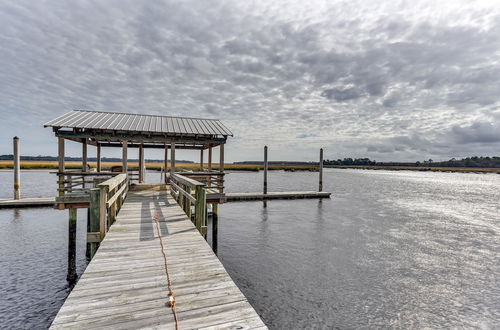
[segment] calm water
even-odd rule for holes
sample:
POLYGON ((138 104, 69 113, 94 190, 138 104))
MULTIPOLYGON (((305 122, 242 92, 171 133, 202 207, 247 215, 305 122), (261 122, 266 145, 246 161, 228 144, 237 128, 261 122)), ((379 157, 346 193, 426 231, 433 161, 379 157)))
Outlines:
MULTIPOLYGON (((327 169, 325 175, 325 189, 334 193, 332 200, 269 201, 266 208, 262 202, 228 203, 221 207, 219 226, 219 255, 227 269, 269 327, 277 329, 330 328, 500 328, 500 223, 500 175, 339 170, 327 169)), ((67 236, 66 229, 67 212, 47 209, 0 210, 0 328, 44 328, 49 325, 68 292, 65 281, 67 236)), ((311 190, 316 188, 317 173, 270 172, 270 191, 289 190, 311 190)), ((22 172, 24 196, 53 196, 55 189, 55 178, 46 171, 22 172)), ((261 173, 230 173, 227 177, 228 191, 261 191, 261 173)), ((78 272, 82 272, 85 266, 84 249, 85 224, 81 213, 78 225, 78 272)), ((0 171, 0 198, 11 196, 11 173, 0 171)), ((156 178, 154 173, 149 176, 149 182, 156 178)))

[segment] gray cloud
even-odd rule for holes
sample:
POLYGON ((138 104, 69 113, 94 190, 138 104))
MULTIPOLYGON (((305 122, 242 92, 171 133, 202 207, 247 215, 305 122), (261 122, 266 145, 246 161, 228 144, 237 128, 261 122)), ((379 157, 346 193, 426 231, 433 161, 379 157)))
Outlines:
POLYGON ((390 1, 372 3, 339 1, 307 4, 300 1, 267 2, 131 1, 84 2, 82 1, 43 3, 28 1, 3 2, 0 6, 0 106, 2 114, 0 153, 10 153, 10 137, 20 135, 26 139, 25 153, 54 153, 54 140, 50 132, 40 127, 43 122, 73 108, 222 118, 238 137, 228 145, 228 160, 256 158, 261 154, 260 146, 267 144, 279 159, 312 159, 319 147, 325 147, 330 158, 367 155, 381 160, 418 159, 460 156, 479 151, 492 154, 500 147, 496 134, 500 105, 500 6, 456 1, 445 2, 417 1, 397 3, 390 1))

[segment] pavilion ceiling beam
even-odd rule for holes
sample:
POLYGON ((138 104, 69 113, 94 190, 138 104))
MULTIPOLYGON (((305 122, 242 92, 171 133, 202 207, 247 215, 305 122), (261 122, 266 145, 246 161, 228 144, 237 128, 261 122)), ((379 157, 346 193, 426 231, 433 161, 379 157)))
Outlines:
POLYGON ((181 143, 188 144, 186 143, 203 144, 205 149, 209 147, 210 144, 217 145, 226 143, 227 137, 220 138, 194 137, 168 136, 147 136, 136 134, 130 134, 114 133, 114 134, 95 132, 83 132, 59 130, 55 132, 57 137, 84 139, 92 139, 98 141, 107 141, 120 142, 124 140, 139 143, 173 143, 181 143))

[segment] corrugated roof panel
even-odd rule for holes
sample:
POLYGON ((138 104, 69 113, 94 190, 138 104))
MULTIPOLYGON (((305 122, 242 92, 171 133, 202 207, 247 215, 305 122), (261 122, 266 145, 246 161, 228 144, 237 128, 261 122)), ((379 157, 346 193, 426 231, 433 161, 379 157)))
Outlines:
POLYGON ((207 135, 208 134, 212 135, 213 133, 212 129, 211 128, 208 124, 209 121, 204 121, 200 120, 199 122, 202 127, 204 128, 204 133, 205 131, 207 135))
POLYGON ((106 117, 104 113, 96 114, 93 116, 89 113, 85 119, 78 125, 80 125, 84 126, 86 128, 93 128, 101 122, 102 118, 106 117))
POLYGON ((132 131, 156 133, 165 133, 199 135, 220 135, 227 136, 232 134, 220 121, 211 119, 206 119, 175 117, 154 115, 146 115, 108 112, 98 112, 86 110, 74 110, 46 123, 44 126, 90 129, 132 131))
POLYGON ((63 126, 70 127, 74 127, 78 124, 81 119, 86 117, 87 116, 87 112, 82 111, 78 116, 73 117, 62 125, 63 126))

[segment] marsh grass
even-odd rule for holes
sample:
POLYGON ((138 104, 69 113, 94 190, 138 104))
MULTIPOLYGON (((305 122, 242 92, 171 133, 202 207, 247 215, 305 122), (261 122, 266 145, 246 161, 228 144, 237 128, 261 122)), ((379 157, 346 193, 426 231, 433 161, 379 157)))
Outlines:
MULTIPOLYGON (((58 169, 58 161, 21 161, 21 169, 58 169)), ((317 171, 319 167, 315 166, 276 165, 269 165, 269 170, 305 171, 317 171)), ((225 164, 224 167, 226 170, 241 171, 258 171, 263 169, 263 165, 237 164, 225 164)), ((180 163, 176 164, 176 169, 196 170, 200 168, 198 163, 180 163)), ((81 169, 82 163, 78 161, 69 161, 65 162, 65 169, 81 169)), ((103 170, 108 170, 113 166, 120 166, 122 162, 103 162, 101 166, 103 170)), ((146 163, 146 168, 149 170, 159 170, 163 167, 163 163, 146 163)), ((13 169, 13 161, 0 161, 0 169, 13 169)), ((128 165, 130 169, 138 169, 138 162, 129 162, 128 165)), ((88 163, 92 168, 96 168, 96 162, 90 162, 88 163)), ((213 164, 212 169, 217 170, 220 166, 217 164, 213 164)), ((207 165, 205 162, 204 166, 206 169, 207 165)))

